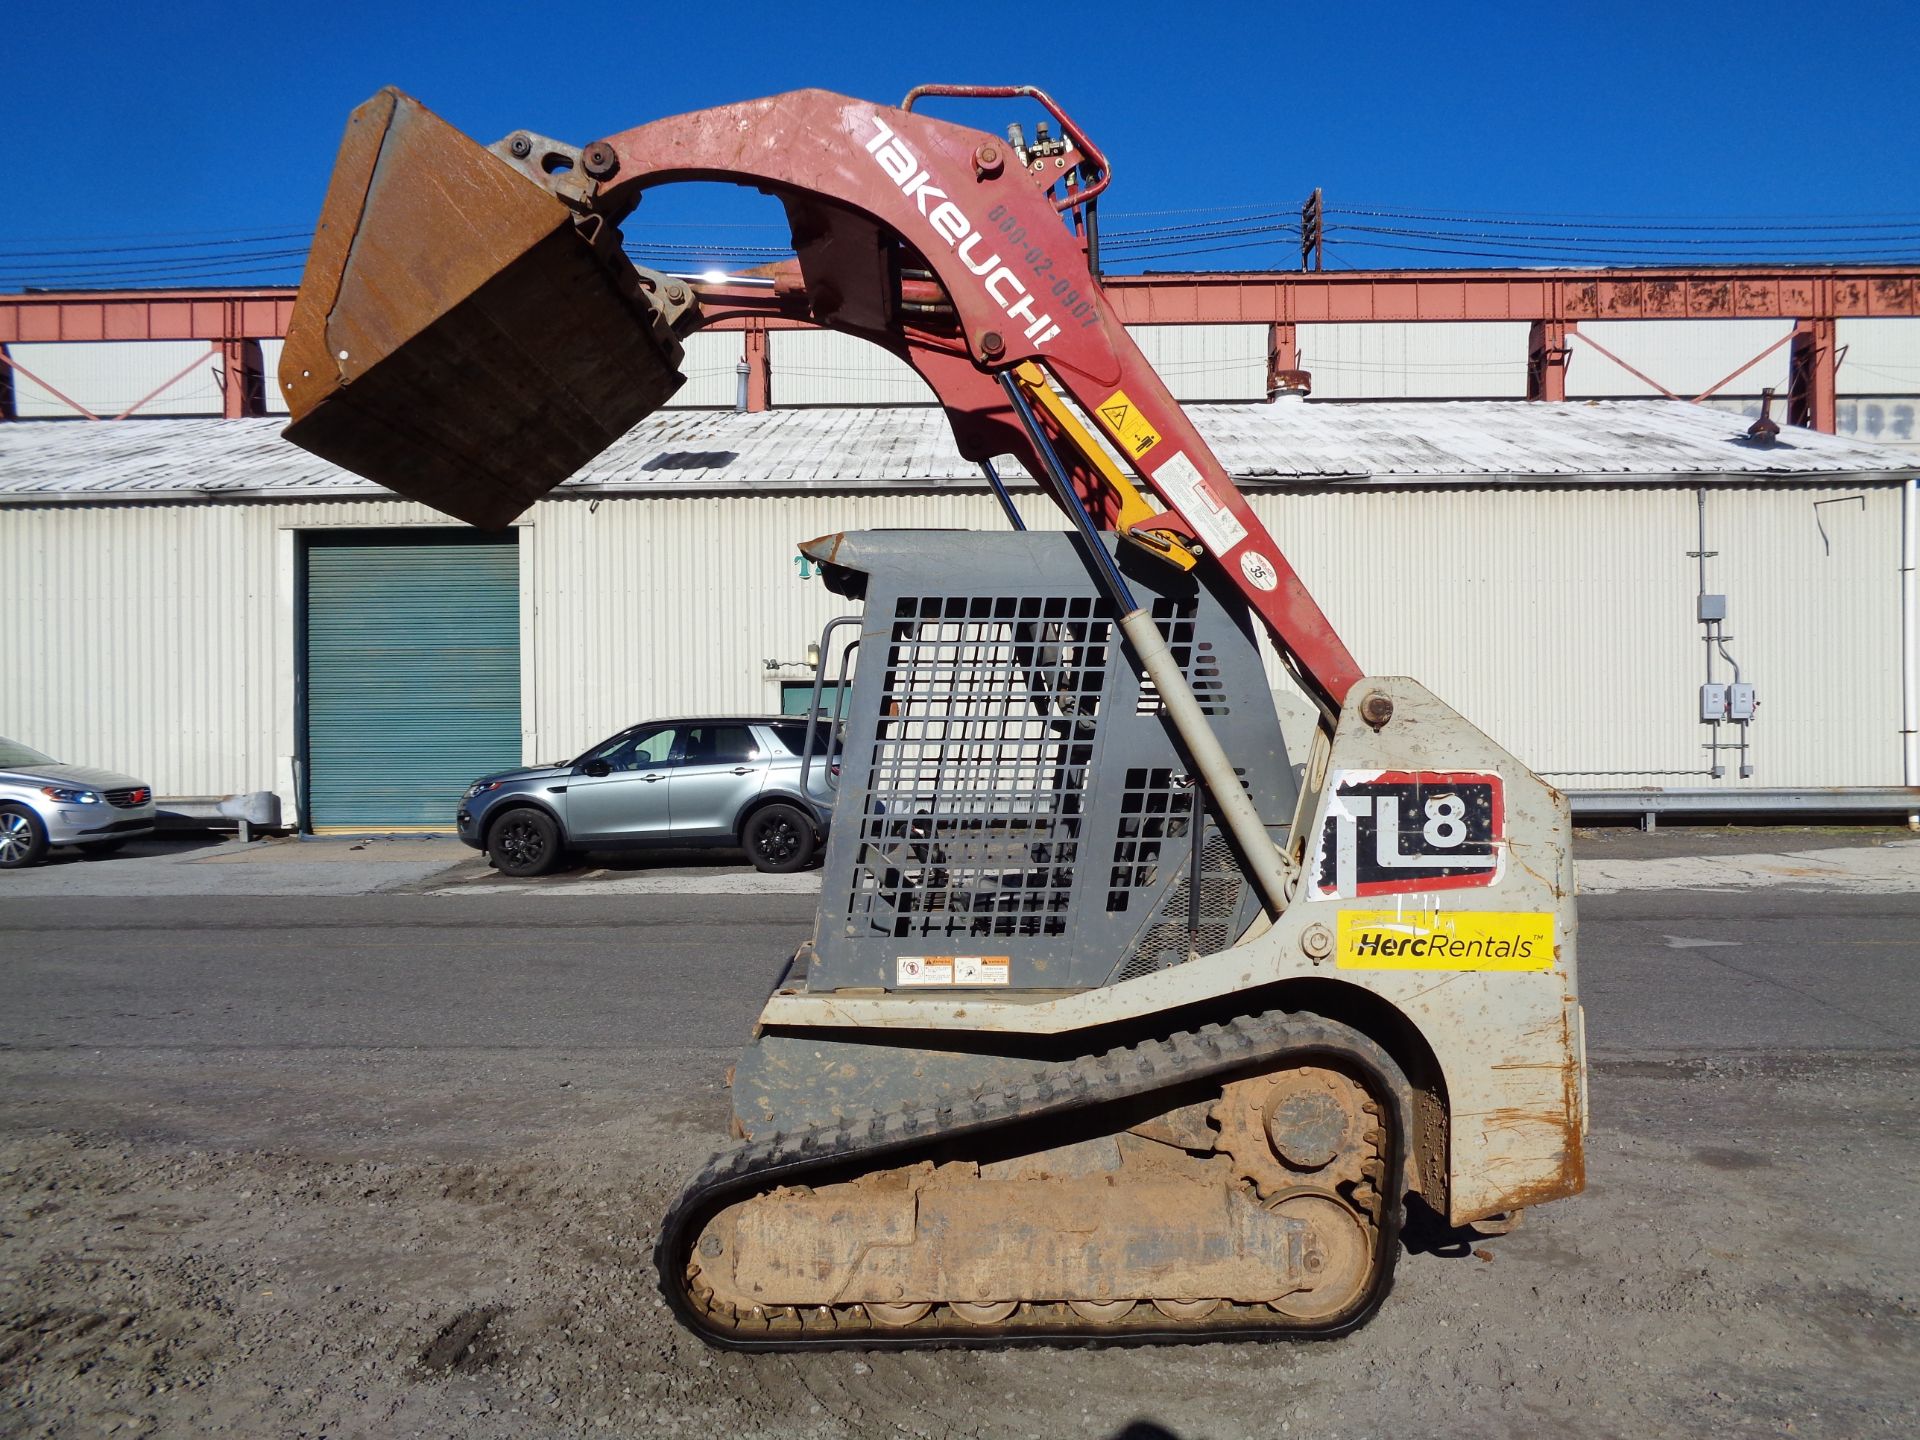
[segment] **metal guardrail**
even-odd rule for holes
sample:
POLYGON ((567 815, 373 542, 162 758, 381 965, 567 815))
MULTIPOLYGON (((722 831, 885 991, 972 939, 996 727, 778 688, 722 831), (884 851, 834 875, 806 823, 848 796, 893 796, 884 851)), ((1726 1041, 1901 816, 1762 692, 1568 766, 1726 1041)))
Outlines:
POLYGON ((1920 787, 1895 787, 1634 789, 1566 790, 1575 818, 1611 816, 1638 817, 1648 829, 1656 816, 1690 817, 1725 816, 1747 819, 1774 816, 1799 819, 1821 816, 1847 818, 1880 815, 1907 817, 1910 823, 1920 814, 1920 787))
POLYGON ((253 828, 278 829, 283 825, 279 795, 271 790, 220 796, 176 797, 156 797, 156 827, 162 829, 190 829, 223 828, 228 824, 236 824, 242 841, 250 840, 253 828))

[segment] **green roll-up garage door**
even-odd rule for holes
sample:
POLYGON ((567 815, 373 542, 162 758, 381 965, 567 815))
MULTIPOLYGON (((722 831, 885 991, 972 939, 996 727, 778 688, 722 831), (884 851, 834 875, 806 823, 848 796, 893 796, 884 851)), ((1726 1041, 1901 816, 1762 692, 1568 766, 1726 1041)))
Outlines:
POLYGON ((498 536, 447 529, 314 533, 305 544, 305 753, 308 826, 314 830, 452 830, 461 793, 477 776, 521 763, 518 552, 515 533, 498 536))

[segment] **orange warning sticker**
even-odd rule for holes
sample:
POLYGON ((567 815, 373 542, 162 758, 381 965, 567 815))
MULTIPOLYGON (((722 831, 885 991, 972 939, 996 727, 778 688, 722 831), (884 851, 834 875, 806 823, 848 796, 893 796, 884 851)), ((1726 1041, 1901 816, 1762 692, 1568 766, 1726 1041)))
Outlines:
POLYGON ((896 956, 896 983, 898 987, 921 986, 1008 986, 1010 982, 1010 956, 896 956))
POLYGON ((1096 408, 1097 415, 1124 453, 1136 460, 1143 458, 1159 443, 1161 436, 1122 390, 1117 390, 1096 408))

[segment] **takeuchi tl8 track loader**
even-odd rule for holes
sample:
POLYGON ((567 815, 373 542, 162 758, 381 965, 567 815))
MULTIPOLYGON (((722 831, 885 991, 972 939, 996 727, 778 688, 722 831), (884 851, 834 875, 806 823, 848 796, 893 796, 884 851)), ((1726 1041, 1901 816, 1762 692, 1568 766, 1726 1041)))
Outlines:
POLYGON ((666 401, 679 385, 683 337, 702 325, 755 317, 801 320, 867 338, 916 367, 1007 509, 1008 533, 845 532, 801 545, 861 613, 829 626, 822 667, 850 685, 851 706, 803 763, 839 768, 815 932, 779 977, 733 1074, 734 1136, 663 1218, 656 1255, 663 1294, 684 1324, 713 1344, 746 1350, 1301 1336, 1350 1330, 1381 1304, 1414 1197, 1445 1224, 1490 1226, 1582 1188, 1586 1100, 1569 809, 1560 795, 1413 679, 1364 675, 1207 444, 1131 341, 1094 278, 1106 158, 1046 94, 1026 87, 923 87, 895 108, 810 90, 668 118, 578 148, 522 131, 484 149, 396 90, 384 91, 351 115, 279 368, 294 442, 475 526, 501 527, 666 401), (655 273, 626 259, 618 226, 652 186, 680 180, 732 180, 783 202, 798 258, 725 283, 655 273), (1002 139, 917 112, 927 96, 1031 99, 1053 122, 1002 139), (1286 752, 1257 642, 1261 629, 1322 722, 1298 770, 1286 752), (992 462, 1015 456, 1072 522, 1063 531, 1024 531, 992 462))

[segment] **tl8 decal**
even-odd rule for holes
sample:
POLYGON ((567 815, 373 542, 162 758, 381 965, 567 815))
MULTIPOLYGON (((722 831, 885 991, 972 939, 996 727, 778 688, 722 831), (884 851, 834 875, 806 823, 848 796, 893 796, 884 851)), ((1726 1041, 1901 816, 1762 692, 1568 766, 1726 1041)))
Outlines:
POLYGON ((1506 842, 1503 788, 1499 775, 1487 772, 1340 771, 1330 778, 1313 856, 1309 862, 1306 886, 1309 899, 1343 899, 1495 885, 1504 871, 1506 842))

